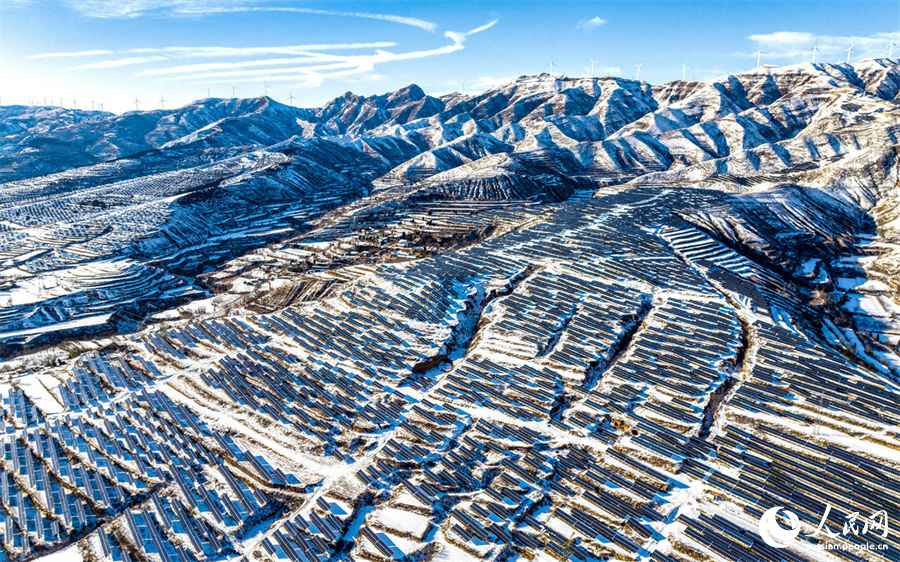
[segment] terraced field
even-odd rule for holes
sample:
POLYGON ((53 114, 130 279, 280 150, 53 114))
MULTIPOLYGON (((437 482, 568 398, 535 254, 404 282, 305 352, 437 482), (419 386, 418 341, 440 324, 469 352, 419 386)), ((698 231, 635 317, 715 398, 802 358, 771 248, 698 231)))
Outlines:
MULTIPOLYGON (((348 95, 315 111, 288 108, 269 100, 206 100, 169 112, 87 116, 45 134, 86 139, 71 166, 30 149, 31 136, 9 136, 0 165, 0 321, 0 560, 30 560, 53 552, 67 560, 180 562, 208 560, 375 561, 559 560, 708 561, 900 560, 900 310, 896 229, 900 72, 897 60, 875 59, 851 65, 805 65, 699 83, 646 84, 627 80, 527 76, 479 95, 432 98, 416 87, 371 99, 348 95), (121 132, 135 118, 150 130, 140 142, 121 132)), ((4 115, 38 131, 42 112, 3 107, 4 115)))
MULTIPOLYGON (((813 540, 775 551, 756 536, 757 519, 771 506, 789 505, 803 523, 815 526, 828 504, 836 529, 850 513, 900 515, 896 491, 899 410, 893 381, 824 343, 811 308, 788 293, 786 282, 691 227, 678 216, 694 209, 735 204, 730 196, 698 189, 639 188, 542 210, 542 215, 495 213, 481 220, 505 224, 509 232, 430 258, 384 265, 351 265, 317 274, 338 279, 329 294, 272 312, 181 322, 114 339, 58 366, 16 376, 4 397, 3 535, 7 555, 16 558, 73 541, 96 558, 297 560, 496 559, 511 556, 580 559, 820 559, 813 540)), ((887 550, 870 556, 897 557, 900 545, 889 536, 887 550)), ((847 559, 870 559, 868 554, 832 550, 847 559)), ((825 540, 839 544, 865 540, 855 535, 825 540)))

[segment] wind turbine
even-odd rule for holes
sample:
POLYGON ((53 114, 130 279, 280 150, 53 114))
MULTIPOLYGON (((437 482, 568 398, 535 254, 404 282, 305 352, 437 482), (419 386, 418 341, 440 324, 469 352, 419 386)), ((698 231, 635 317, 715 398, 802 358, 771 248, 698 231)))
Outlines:
POLYGON ((852 51, 854 44, 851 44, 849 48, 845 51, 848 53, 846 62, 848 63, 846 64, 850 64, 851 57, 852 51))
POLYGON ((464 95, 465 95, 465 87, 467 80, 465 79, 463 80, 462 81, 462 90, 461 94, 464 95))
POLYGON ((812 64, 815 65, 816 60, 816 56, 818 52, 817 44, 818 40, 816 39, 813 49, 813 51, 812 64))
POLYGON ((102 102, 98 102, 98 106, 100 111, 102 112, 103 111, 104 103, 102 102))
POLYGON ((134 104, 137 112, 139 109, 139 105, 140 101, 137 97, 135 94, 134 104))
POLYGON ((758 68, 760 66, 761 60, 761 50, 759 44, 757 44, 757 52, 756 50, 757 58, 757 63, 756 67, 758 68))
POLYGON ((231 87, 232 89, 232 98, 236 97, 235 96, 236 86, 235 87, 232 83, 231 87))
POLYGON ((267 84, 267 83, 264 82, 264 87, 263 85, 264 91, 264 97, 267 97, 267 93, 269 88, 267 84))
POLYGON ((594 66, 597 61, 596 61, 592 58, 590 59, 591 63, 591 78, 593 78, 595 77, 594 72, 594 66))
POLYGON ((60 97, 59 107, 62 108, 63 106, 63 99, 64 98, 60 97))
POLYGON ((293 103, 294 97, 292 94, 292 91, 289 91, 289 98, 290 106, 293 107, 293 103))
POLYGON ((894 36, 892 36, 889 48, 888 58, 890 59, 892 58, 893 48, 895 45, 895 40, 894 36))
POLYGON ((636 80, 639 81, 640 81, 640 76, 641 68, 644 64, 645 63, 641 63, 639 64, 635 64, 635 65, 637 68, 637 75, 636 80))
POLYGON ((162 95, 161 95, 159 101, 161 105, 161 109, 164 110, 164 105, 167 100, 166 101, 162 95))
POLYGON ((211 89, 209 86, 207 89, 207 98, 211 98, 211 89))
POLYGON ((91 106, 93 112, 95 109, 95 100, 92 99, 91 102, 91 106))
POLYGON ((77 99, 73 98, 73 109, 77 109, 77 99))
POLYGON ((554 64, 553 57, 551 56, 549 64, 544 67, 549 66, 551 77, 554 73, 553 68, 554 68, 554 64))

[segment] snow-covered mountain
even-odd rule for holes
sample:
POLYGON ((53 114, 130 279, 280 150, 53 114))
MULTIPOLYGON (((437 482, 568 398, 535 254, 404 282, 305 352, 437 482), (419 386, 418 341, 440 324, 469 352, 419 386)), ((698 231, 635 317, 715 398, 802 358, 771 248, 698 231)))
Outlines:
MULTIPOLYGON (((124 114, 19 106, 0 108, 0 187, 3 257, 9 265, 28 269, 6 281, 10 291, 29 277, 102 259, 136 259, 190 279, 277 236, 285 236, 337 205, 356 200, 365 213, 414 201, 440 200, 560 202, 607 185, 698 186, 735 193, 750 208, 739 230, 711 216, 700 221, 736 245, 748 245, 791 273, 803 270, 808 253, 830 248, 832 259, 859 233, 874 234, 879 221, 878 241, 892 241, 895 235, 891 211, 897 170, 895 147, 900 134, 897 101, 900 90, 900 64, 895 60, 875 59, 854 63, 765 67, 707 82, 672 82, 658 86, 619 78, 570 78, 545 74, 523 77, 476 95, 429 96, 416 84, 384 95, 366 97, 348 93, 318 108, 292 108, 268 98, 200 100, 178 109, 128 112, 124 114), (249 229, 274 233, 254 239, 233 235, 249 229), (132 198, 113 197, 95 205, 98 195, 124 192, 132 198), (766 224, 759 223, 760 208, 772 215, 766 224), (853 219, 817 221, 816 214, 853 219), (160 211, 134 213, 147 204, 160 211), (210 234, 226 244, 206 244, 210 234), (189 248, 206 248, 189 259, 189 248), (59 236, 74 227, 75 236, 59 236)), ((28 304, 5 327, 20 330, 45 324, 54 318, 28 304)), ((886 284, 900 268, 884 256, 875 272, 886 284)), ((57 301, 25 298, 58 311, 57 301)))
POLYGON ((22 561, 57 551, 68 560, 551 560, 900 560, 900 542, 887 521, 899 518, 900 382, 900 61, 879 59, 848 64, 768 67, 707 82, 673 82, 658 86, 630 80, 527 76, 477 95, 429 96, 416 85, 380 96, 343 95, 320 108, 298 110, 267 99, 203 100, 175 110, 112 114, 47 108, 0 107, 0 446, 0 558, 22 561), (807 536, 777 549, 761 540, 759 525, 782 504, 807 536), (824 515, 829 529, 854 520, 861 532, 813 536, 824 515))
POLYGON ((840 154, 848 150, 880 143, 892 135, 890 105, 900 93, 900 70, 894 60, 876 59, 853 64, 824 64, 760 69, 708 82, 673 82, 659 86, 616 78, 574 79, 548 75, 526 76, 478 95, 431 97, 415 85, 385 95, 364 97, 348 93, 317 109, 295 109, 266 98, 201 100, 174 110, 137 111, 119 115, 51 108, 2 108, 2 179, 17 179, 48 171, 128 157, 150 149, 189 147, 215 148, 270 145, 298 137, 387 137, 412 143, 420 153, 394 169, 395 176, 414 177, 445 171, 491 154, 550 150, 554 158, 566 159, 559 152, 569 153, 575 160, 566 162, 600 174, 634 174, 662 170, 687 174, 691 179, 748 167, 764 173, 840 154))

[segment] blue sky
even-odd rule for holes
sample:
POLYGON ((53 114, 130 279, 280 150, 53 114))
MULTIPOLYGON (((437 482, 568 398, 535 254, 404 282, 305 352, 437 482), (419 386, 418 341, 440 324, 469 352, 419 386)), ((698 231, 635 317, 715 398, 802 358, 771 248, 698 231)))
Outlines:
POLYGON ((35 102, 89 108, 92 102, 116 113, 134 108, 135 95, 141 100, 140 109, 159 108, 163 96, 169 109, 202 97, 260 96, 264 91, 277 100, 299 106, 317 106, 348 90, 364 94, 383 93, 415 82, 433 94, 455 91, 477 92, 520 75, 547 71, 552 56, 555 71, 571 76, 590 76, 592 58, 595 74, 634 78, 641 62, 641 79, 657 84, 680 78, 685 64, 687 79, 703 80, 755 68, 757 46, 762 52, 762 63, 785 65, 809 60, 815 40, 819 45, 818 62, 844 61, 852 43, 852 60, 886 55, 893 35, 900 41, 900 2, 847 0, 720 2, 686 0, 597 2, 583 1, 347 1, 310 2, 287 0, 0 0, 0 104, 35 102))

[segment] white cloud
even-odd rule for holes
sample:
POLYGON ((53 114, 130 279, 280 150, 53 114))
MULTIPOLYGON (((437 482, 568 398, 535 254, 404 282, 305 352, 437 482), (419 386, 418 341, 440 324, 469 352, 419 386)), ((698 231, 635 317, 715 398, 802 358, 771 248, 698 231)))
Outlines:
POLYGON ((416 27, 433 33, 438 27, 436 23, 410 17, 387 14, 382 14, 359 12, 350 12, 293 7, 273 7, 269 6, 249 7, 239 7, 199 8, 195 10, 182 10, 180 13, 202 15, 213 13, 260 12, 281 12, 352 17, 385 21, 416 27))
MULTIPOLYGON (((396 41, 294 45, 263 47, 183 46, 139 47, 117 51, 102 50, 38 54, 32 58, 101 56, 99 60, 82 62, 72 70, 89 71, 135 66, 134 77, 150 77, 159 82, 189 84, 253 84, 261 86, 266 81, 284 88, 318 86, 327 80, 366 81, 383 80, 385 75, 377 73, 378 67, 393 62, 442 56, 463 50, 470 36, 487 31, 499 22, 495 19, 466 31, 443 31, 444 42, 431 47, 404 50, 396 41)), ((253 0, 126 0, 122 2, 107 0, 64 0, 83 14, 91 17, 130 18, 147 15, 184 16, 199 16, 203 14, 255 12, 274 12, 339 16, 363 18, 406 25, 430 32, 438 30, 439 24, 421 19, 388 14, 267 6, 253 0)))
POLYGON ((494 26, 499 21, 495 19, 481 26, 475 28, 467 32, 446 31, 444 36, 452 40, 456 45, 461 47, 466 40, 467 37, 484 31, 494 26))
POLYGON ((222 7, 223 3, 230 5, 237 5, 237 0, 95 0, 65 0, 70 8, 84 16, 96 18, 133 18, 150 15, 200 14, 204 11, 222 7))
POLYGON ((85 51, 65 52, 56 52, 36 54, 25 57, 29 59, 64 58, 69 58, 93 56, 111 54, 114 52, 107 50, 89 50, 85 51))
POLYGON ((73 67, 72 70, 80 70, 101 69, 116 68, 165 60, 165 57, 157 56, 151 56, 149 57, 132 57, 102 61, 73 67))
POLYGON ((437 29, 437 24, 417 18, 388 14, 340 11, 295 7, 271 6, 260 6, 258 0, 65 0, 72 9, 85 16, 97 18, 133 18, 151 15, 186 16, 201 16, 213 14, 249 12, 281 12, 352 17, 380 20, 416 27, 431 32, 437 29))
POLYGON ((484 31, 496 25, 499 21, 498 19, 494 19, 486 24, 475 28, 467 32, 466 31, 466 35, 473 35, 484 31))
POLYGON ((384 48, 397 46, 396 42, 371 42, 369 43, 352 43, 318 44, 269 47, 185 47, 173 46, 157 48, 135 48, 125 52, 133 54, 162 54, 176 58, 244 57, 262 55, 306 55, 311 51, 347 50, 351 49, 384 48))
POLYGON ((579 21, 576 27, 586 31, 590 31, 599 27, 605 24, 606 20, 596 16, 590 19, 579 21))
POLYGON ((206 72, 266 66, 275 66, 287 64, 296 64, 313 62, 324 59, 322 57, 309 56, 305 57, 283 58, 255 60, 238 62, 220 62, 185 65, 147 70, 135 73, 136 76, 158 76, 206 72))
POLYGON ((349 77, 345 80, 350 83, 362 83, 377 82, 382 81, 388 79, 387 75, 372 72, 354 77, 349 77))
MULTIPOLYGON (((761 59, 763 63, 767 60, 798 62, 811 60, 814 44, 818 46, 817 62, 830 62, 845 61, 847 56, 846 50, 853 45, 851 61, 887 56, 891 38, 895 33, 878 33, 867 36, 840 36, 818 35, 808 32, 780 31, 775 33, 749 35, 748 39, 758 46, 762 54, 761 59)), ((751 52, 739 53, 737 55, 754 59, 757 55, 755 50, 751 52)))
MULTIPOLYGON (((253 66, 265 66, 265 64, 254 65, 243 62, 217 64, 216 68, 205 68, 197 70, 215 70, 211 72, 202 72, 160 79, 164 81, 180 81, 213 80, 213 83, 276 82, 294 81, 297 87, 318 86, 327 79, 372 75, 377 65, 403 60, 419 59, 449 54, 464 49, 464 44, 469 36, 485 31, 498 23, 496 19, 485 24, 465 32, 457 31, 446 31, 443 36, 450 39, 451 43, 437 48, 398 53, 379 48, 369 54, 307 53, 308 57, 305 62, 324 62, 328 64, 320 64, 268 69, 249 69, 253 66)), ((153 72, 162 75, 162 70, 153 72)), ((294 59, 287 59, 289 64, 294 59)))
POLYGON ((794 46, 798 45, 804 45, 814 40, 816 36, 808 32, 800 32, 782 31, 768 34, 760 34, 750 35, 747 39, 771 45, 794 46))
MULTIPOLYGON (((149 75, 160 76, 160 81, 175 82, 203 81, 213 83, 235 83, 294 82, 297 87, 316 86, 328 79, 373 76, 376 66, 396 61, 419 59, 444 55, 462 50, 469 36, 485 31, 496 25, 497 20, 493 20, 466 32, 446 31, 443 35, 451 42, 435 48, 403 52, 394 52, 380 46, 395 47, 395 43, 377 43, 341 45, 347 48, 374 47, 374 52, 362 54, 347 54, 335 52, 325 52, 287 48, 255 48, 223 51, 217 54, 260 54, 289 52, 302 58, 259 59, 248 61, 225 62, 219 61, 207 64, 187 65, 142 71, 136 74, 143 76, 149 75), (268 66, 276 68, 259 68, 268 66)), ((210 49, 224 49, 220 48, 191 48, 191 56, 206 56, 210 49)), ((160 51, 168 53, 175 49, 170 47, 160 51)))
MULTIPOLYGON (((365 61, 361 60, 356 62, 350 61, 343 61, 326 64, 301 66, 275 69, 251 70, 226 70, 193 74, 188 78, 193 79, 220 78, 227 77, 243 78, 235 81, 253 81, 285 79, 284 75, 308 75, 315 74, 322 70, 331 70, 351 68, 364 65, 365 61)), ((160 79, 162 81, 181 81, 185 77, 178 76, 160 79)))
MULTIPOLYGON (((198 58, 212 58, 245 57, 272 54, 294 55, 294 58, 265 59, 236 62, 219 62, 177 66, 136 72, 136 76, 145 76, 200 72, 210 70, 272 65, 316 62, 332 60, 342 60, 341 55, 329 54, 322 51, 331 50, 372 49, 398 46, 395 42, 314 44, 293 46, 236 48, 226 47, 181 47, 175 46, 155 48, 136 48, 123 51, 127 54, 141 54, 150 56, 118 58, 77 66, 72 70, 85 70, 111 68, 159 61, 198 58)), ((77 57, 116 53, 106 50, 51 53, 33 55, 28 58, 77 57)))
POLYGON ((481 76, 470 82, 466 82, 467 90, 466 94, 470 94, 474 92, 480 92, 506 84, 516 79, 514 76, 481 76))

